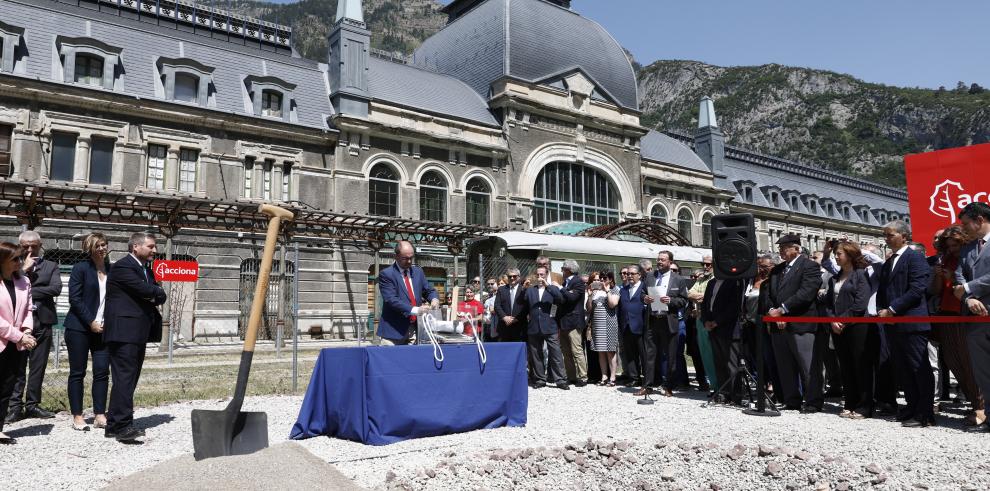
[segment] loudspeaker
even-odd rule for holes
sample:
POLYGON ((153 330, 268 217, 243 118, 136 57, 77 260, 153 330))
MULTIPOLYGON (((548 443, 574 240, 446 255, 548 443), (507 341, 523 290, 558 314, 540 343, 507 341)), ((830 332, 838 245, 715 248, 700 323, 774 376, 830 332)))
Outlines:
POLYGON ((715 278, 726 280, 755 278, 757 271, 757 252, 755 228, 753 215, 748 213, 716 215, 711 220, 714 268, 715 278))

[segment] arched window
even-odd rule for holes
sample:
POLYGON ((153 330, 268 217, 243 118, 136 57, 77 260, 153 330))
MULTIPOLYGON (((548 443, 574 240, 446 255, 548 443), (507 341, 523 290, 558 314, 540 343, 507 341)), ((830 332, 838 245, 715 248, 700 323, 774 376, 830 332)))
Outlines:
POLYGON ((689 243, 693 243, 692 226, 693 216, 689 209, 683 208, 678 212, 677 223, 678 231, 689 243))
POLYGON ((96 86, 98 87, 103 85, 104 67, 104 59, 90 54, 77 54, 75 57, 74 73, 75 83, 96 86))
POLYGON ((476 177, 471 179, 468 183, 466 191, 466 220, 468 224, 487 226, 490 224, 489 218, 490 212, 491 191, 490 187, 486 181, 480 177, 476 177))
POLYGON ((714 214, 708 213, 704 213, 702 219, 702 247, 712 247, 712 240, 711 233, 712 233, 711 220, 714 214))
POLYGON ((397 207, 398 201, 399 178, 396 172, 390 165, 383 163, 378 163, 371 170, 369 177, 369 214, 373 215, 394 217, 398 215, 397 207))
POLYGON ((618 194, 610 180, 595 169, 583 165, 563 162, 553 162, 545 166, 538 175, 534 188, 533 227, 564 221, 584 222, 597 225, 617 222, 619 217, 618 194))
POLYGON ((650 214, 652 218, 664 221, 662 222, 667 222, 668 218, 668 214, 666 209, 662 205, 656 204, 652 209, 650 214))
POLYGON ((424 174, 420 182, 420 218, 424 220, 439 222, 446 222, 447 183, 443 176, 437 171, 429 171, 424 174))

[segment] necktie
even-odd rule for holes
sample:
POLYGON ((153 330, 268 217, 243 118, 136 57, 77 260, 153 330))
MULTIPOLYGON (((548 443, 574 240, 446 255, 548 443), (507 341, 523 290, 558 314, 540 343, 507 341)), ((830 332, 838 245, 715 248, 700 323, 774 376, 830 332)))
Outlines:
MULTIPOLYGON (((404 270, 404 279, 407 290, 410 300, 411 306, 415 308, 416 303, 414 291, 411 280, 409 274, 409 270, 404 270)), ((410 319, 411 323, 415 324, 417 320, 417 316, 411 314, 410 319)))
POLYGON ((510 289, 510 313, 511 315, 514 311, 514 303, 516 292, 516 291, 515 287, 514 287, 510 289))
POLYGON ((894 253, 890 258, 885 265, 884 268, 889 275, 890 271, 891 273, 894 266, 895 261, 898 256, 898 254, 894 253))
POLYGON ((786 277, 792 268, 792 264, 788 264, 785 268, 783 275, 784 276, 786 277))

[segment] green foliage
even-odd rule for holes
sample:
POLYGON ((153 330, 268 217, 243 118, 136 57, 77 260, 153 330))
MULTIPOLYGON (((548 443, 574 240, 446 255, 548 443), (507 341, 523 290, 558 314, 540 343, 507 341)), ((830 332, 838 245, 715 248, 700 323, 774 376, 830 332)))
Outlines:
POLYGON ((715 98, 719 122, 731 144, 735 138, 745 140, 745 147, 812 165, 820 165, 835 171, 857 175, 899 188, 904 186, 903 155, 990 141, 990 93, 977 84, 958 83, 955 90, 893 87, 861 81, 848 75, 826 71, 776 65, 722 68, 691 61, 659 61, 640 70, 641 94, 654 83, 669 88, 674 80, 682 80, 685 72, 695 73, 695 82, 671 87, 664 102, 650 108, 648 98, 642 119, 646 127, 691 128, 695 120, 698 100, 705 94, 715 98))

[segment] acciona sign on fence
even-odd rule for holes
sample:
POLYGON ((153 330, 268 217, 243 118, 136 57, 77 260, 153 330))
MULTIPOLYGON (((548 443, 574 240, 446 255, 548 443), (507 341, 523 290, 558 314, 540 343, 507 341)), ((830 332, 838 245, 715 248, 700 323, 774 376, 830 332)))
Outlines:
POLYGON ((199 267, 198 262, 194 261, 158 260, 153 262, 153 270, 156 281, 190 282, 197 282, 199 274, 199 267))
POLYGON ((913 240, 927 244, 937 231, 957 222, 959 211, 968 204, 976 201, 990 203, 990 143, 905 156, 905 164, 913 240))

